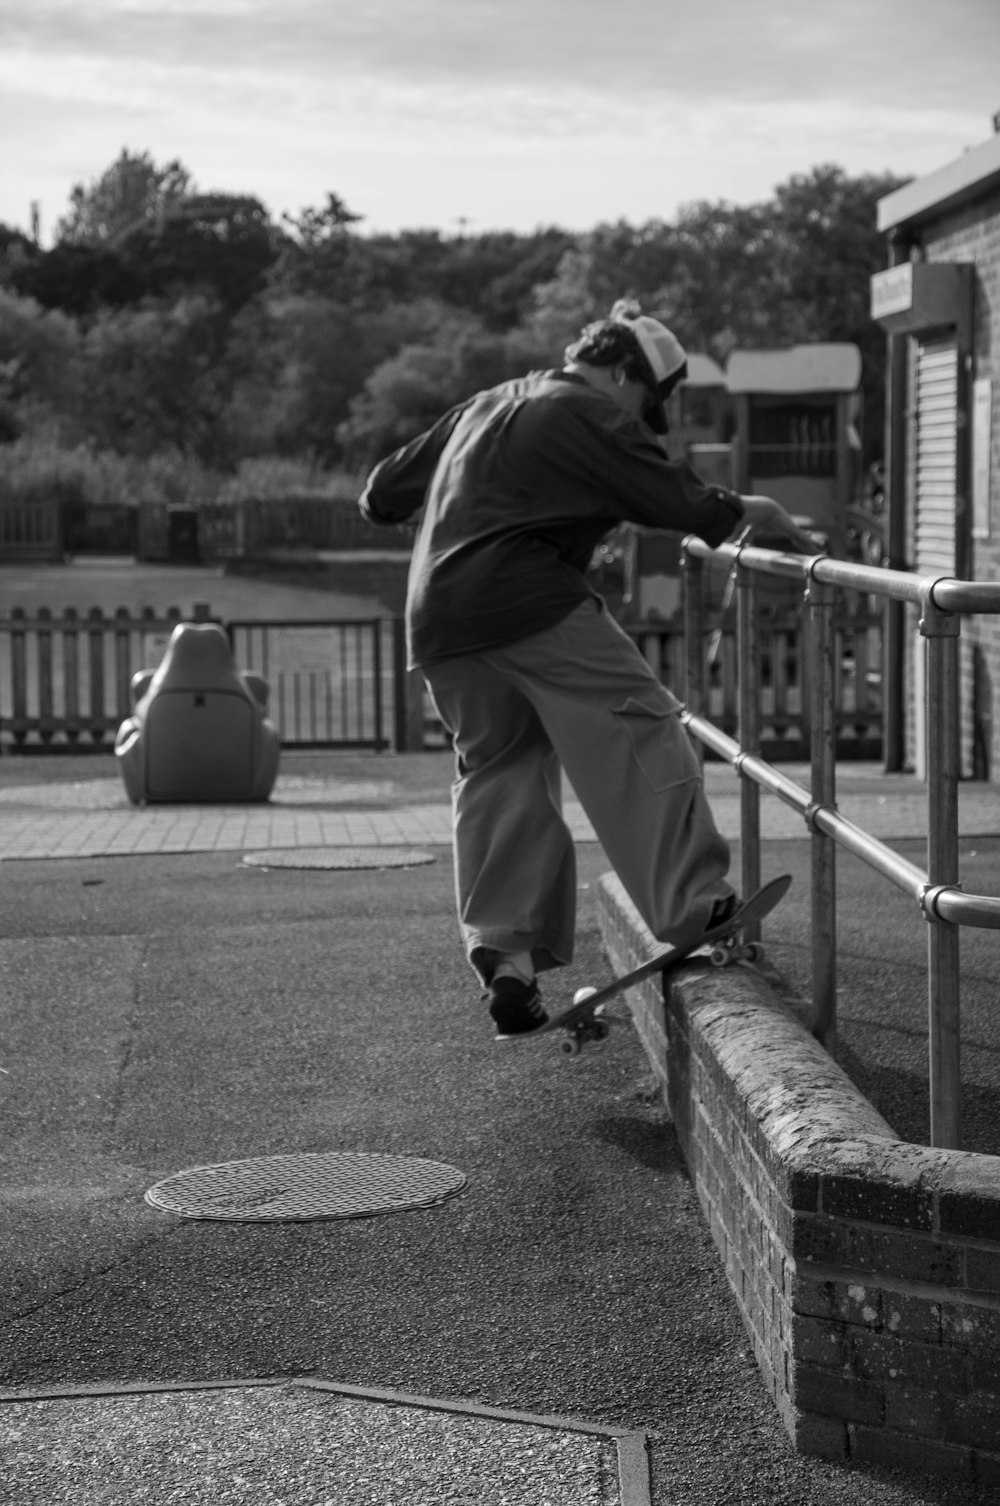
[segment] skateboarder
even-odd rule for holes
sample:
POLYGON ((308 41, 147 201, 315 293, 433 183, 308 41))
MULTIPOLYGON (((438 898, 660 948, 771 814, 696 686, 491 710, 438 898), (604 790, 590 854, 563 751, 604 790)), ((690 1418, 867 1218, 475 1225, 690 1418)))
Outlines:
POLYGON ((810 553, 817 545, 775 501, 704 484, 686 462, 670 461, 658 440, 668 429, 664 403, 686 373, 686 353, 668 327, 622 302, 568 347, 562 369, 537 372, 477 394, 374 467, 359 505, 369 521, 393 525, 421 514, 410 567, 406 611, 409 664, 420 669, 456 752, 453 791, 455 881, 459 923, 469 961, 488 991, 490 1011, 500 1038, 533 1031, 546 1022, 536 974, 572 961, 576 900, 575 847, 561 813, 561 765, 626 891, 658 940, 681 946, 725 918, 737 900, 726 878, 730 856, 704 795, 700 764, 678 714, 681 708, 584 578, 600 539, 621 522, 701 536, 713 548, 745 528, 762 526, 810 553))

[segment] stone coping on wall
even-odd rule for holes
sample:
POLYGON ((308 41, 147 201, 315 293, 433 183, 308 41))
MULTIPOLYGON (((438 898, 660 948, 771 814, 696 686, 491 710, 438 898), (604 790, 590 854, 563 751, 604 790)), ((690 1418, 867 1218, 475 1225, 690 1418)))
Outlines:
MULTIPOLYGON (((904 1143, 784 1003, 761 971, 743 964, 722 971, 695 959, 673 977, 668 1006, 658 975, 628 995, 633 1019, 667 1103, 705 1217, 765 1383, 798 1451, 946 1474, 982 1485, 1000 1485, 1000 1158, 904 1143)), ((599 881, 599 915, 606 948, 616 973, 645 961, 658 946, 612 874, 599 881)))

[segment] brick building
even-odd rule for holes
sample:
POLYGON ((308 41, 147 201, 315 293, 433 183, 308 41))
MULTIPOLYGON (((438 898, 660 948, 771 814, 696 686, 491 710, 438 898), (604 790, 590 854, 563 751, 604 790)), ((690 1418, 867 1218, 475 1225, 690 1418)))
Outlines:
MULTIPOLYGON (((960 158, 884 197, 878 205, 878 226, 888 237, 890 267, 872 277, 871 313, 888 334, 887 449, 890 563, 919 573, 992 581, 1000 579, 1000 132, 960 158)), ((994 715, 994 702, 1000 698, 1000 618, 985 616, 963 620, 961 655, 961 765, 963 775, 1000 779, 1000 715, 994 715)), ((891 609, 886 634, 886 766, 923 771, 922 647, 914 610, 891 609)))

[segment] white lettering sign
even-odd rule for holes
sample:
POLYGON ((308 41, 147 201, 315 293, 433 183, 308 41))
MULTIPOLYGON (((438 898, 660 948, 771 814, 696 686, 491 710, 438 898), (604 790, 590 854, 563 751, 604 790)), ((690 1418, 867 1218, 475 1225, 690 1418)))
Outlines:
POLYGON ((870 281, 871 317, 876 320, 898 313, 907 311, 911 307, 913 298, 913 263, 906 263, 896 267, 887 269, 872 276, 870 281))

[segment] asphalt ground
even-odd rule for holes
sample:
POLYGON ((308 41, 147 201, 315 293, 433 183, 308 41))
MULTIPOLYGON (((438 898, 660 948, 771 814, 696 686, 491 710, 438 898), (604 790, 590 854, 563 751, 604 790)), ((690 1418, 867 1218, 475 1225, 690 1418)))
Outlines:
MULTIPOLYGON (((234 1469, 205 1496, 215 1406, 199 1389, 166 1435, 149 1420, 122 1427, 126 1397, 74 1394, 72 1418, 29 1395, 297 1377, 456 1402, 472 1417, 480 1406, 648 1435, 655 1506, 985 1503, 989 1494, 934 1478, 841 1466, 795 1456, 764 1392, 669 1123, 655 1098, 641 1048, 628 1030, 570 1062, 552 1040, 507 1049, 494 1044, 477 985, 457 948, 448 847, 439 845, 430 864, 396 870, 306 871, 247 866, 239 850, 4 861, 1 865, 3 995, 0 1046, 0 1244, 4 1266, 0 1483, 15 1506, 44 1501, 391 1501, 387 1480, 348 1493, 387 1409, 373 1401, 356 1415, 334 1495, 312 1455, 274 1483, 234 1469), (440 1160, 464 1171, 466 1189, 440 1206, 353 1220, 248 1225, 184 1220, 149 1207, 143 1192, 177 1169, 239 1158, 311 1151, 356 1151, 440 1160), (81 1430, 120 1483, 90 1495, 81 1430), (161 1487, 178 1456, 200 1462, 161 1487), (40 1469, 40 1450, 60 1461, 58 1471, 40 1469)), ((841 1061, 902 1135, 920 1139, 926 1099, 924 921, 852 859, 840 864, 841 1061)), ((996 938, 984 932, 963 940, 968 1133, 997 1153, 996 938)), ((283 770, 356 788, 367 779, 383 785, 358 808, 444 805, 450 774, 447 756, 328 755, 285 760, 283 770)), ((808 982, 808 842, 788 836, 766 841, 765 869, 794 873, 794 890, 766 927, 768 951, 793 996, 808 982)), ((110 759, 4 758, 0 790, 49 788, 68 821, 75 817, 66 787, 117 778, 110 759)), ((541 1502, 538 1486, 487 1496, 470 1455, 452 1441, 448 1481, 427 1486, 419 1448, 400 1477, 411 1501, 541 1502)), ((596 925, 595 883, 607 866, 597 843, 581 840, 579 952, 559 992, 608 977, 596 925)), ((1000 832, 990 792, 981 790, 962 845, 965 888, 998 893, 1000 832)), ((906 833, 892 844, 921 862, 913 814, 896 784, 869 778, 862 796, 906 833)), ((257 1401, 237 1418, 244 1436, 262 1429, 257 1401)))

